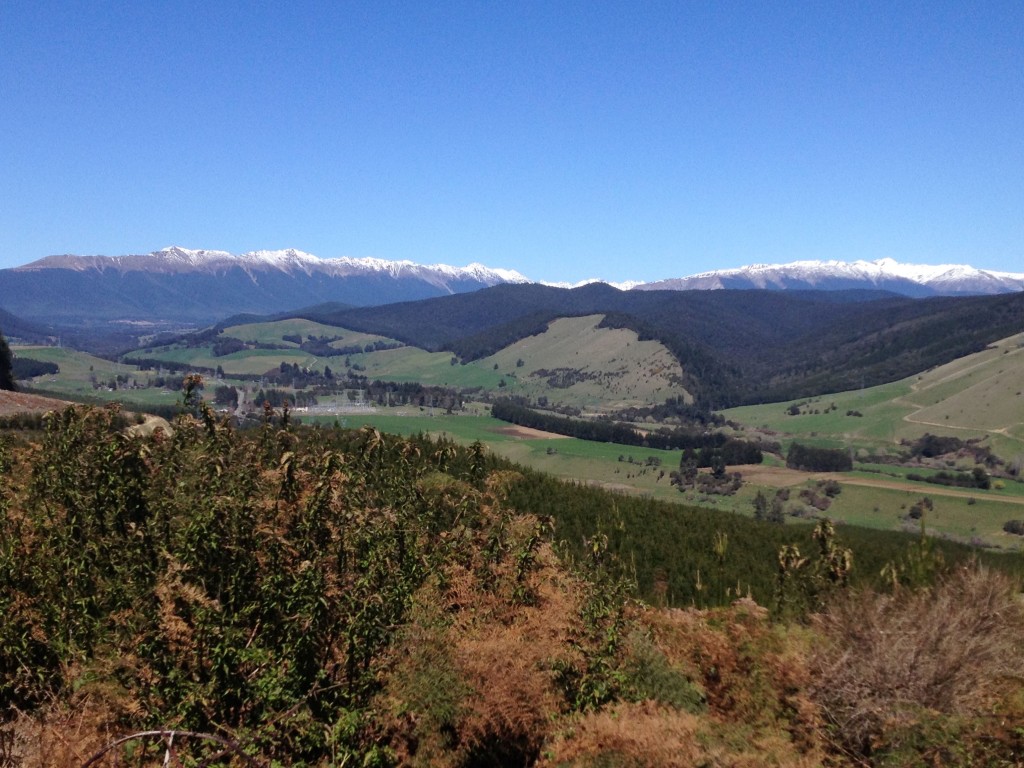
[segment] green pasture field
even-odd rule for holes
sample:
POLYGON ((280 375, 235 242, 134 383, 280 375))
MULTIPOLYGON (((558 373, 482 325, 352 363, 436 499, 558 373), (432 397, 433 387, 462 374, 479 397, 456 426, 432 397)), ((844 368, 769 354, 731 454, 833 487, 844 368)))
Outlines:
POLYGON ((823 438, 881 448, 891 444, 898 438, 897 431, 905 415, 913 412, 913 406, 899 403, 899 399, 911 392, 910 383, 905 380, 866 389, 776 403, 731 408, 722 412, 726 418, 748 426, 798 438, 823 438), (800 405, 800 415, 789 415, 789 408, 794 405, 800 405), (853 411, 860 412, 862 416, 846 415, 853 411))
MULTIPOLYGON (((339 424, 352 429, 367 424, 383 431, 406 435, 419 432, 446 437, 465 444, 480 440, 493 452, 508 459, 567 480, 597 485, 614 490, 753 515, 753 499, 758 490, 775 491, 772 487, 746 482, 734 496, 705 496, 689 489, 684 494, 670 484, 669 473, 677 468, 682 452, 654 450, 564 438, 545 439, 516 437, 510 424, 484 416, 410 414, 408 407, 369 414, 303 417, 303 423, 339 424), (648 456, 660 458, 661 466, 646 466, 648 456)), ((1019 549, 1024 539, 1004 533, 1001 526, 1009 519, 1024 519, 1024 485, 1010 482, 1004 490, 954 489, 866 472, 831 475, 842 484, 842 491, 824 514, 839 523, 885 530, 917 529, 918 522, 905 520, 909 507, 923 496, 932 499, 935 508, 926 519, 928 532, 997 547, 1019 549), (908 489, 859 486, 853 482, 901 481, 908 489)), ((815 486, 817 475, 807 474, 807 481, 790 487, 791 503, 796 503, 800 488, 815 486)), ((787 522, 798 522, 797 518, 787 517, 787 522)))
POLYGON ((199 347, 187 347, 178 345, 140 349, 127 353, 123 358, 128 362, 140 359, 152 359, 188 365, 197 365, 195 359, 199 357, 212 358, 212 344, 199 347))
POLYGON ((401 383, 418 382, 424 385, 450 387, 458 389, 480 388, 497 390, 501 376, 498 372, 486 369, 478 363, 458 364, 452 365, 452 354, 445 352, 432 353, 415 347, 403 347, 397 349, 376 351, 351 356, 350 360, 366 369, 358 372, 371 380, 376 379, 401 383))
MULTIPOLYGON (((75 378, 82 378, 88 380, 89 373, 94 372, 97 377, 115 375, 118 371, 118 364, 102 358, 96 357, 87 353, 61 347, 26 345, 12 345, 11 350, 14 356, 28 358, 57 364, 60 369, 60 375, 66 375, 75 378)), ((121 366, 122 373, 125 366, 121 366)))
MULTIPOLYGON (((518 463, 572 481, 598 485, 614 490, 753 515, 753 498, 759 489, 772 493, 776 488, 747 481, 734 496, 705 496, 693 490, 682 492, 670 485, 669 473, 677 468, 682 452, 653 450, 566 438, 547 439, 516 436, 512 426, 488 416, 442 415, 431 417, 425 412, 410 413, 409 408, 348 416, 303 418, 304 422, 333 424, 337 417, 338 423, 351 428, 369 424, 385 432, 408 434, 420 432, 447 437, 463 444, 481 440, 493 452, 518 463), (662 460, 660 466, 644 465, 650 455, 662 460)), ((1024 545, 1024 538, 1004 533, 1001 526, 1009 519, 1024 519, 1024 485, 1009 481, 1003 490, 954 489, 905 479, 906 470, 879 464, 893 474, 859 471, 833 475, 843 489, 824 514, 838 523, 887 530, 918 529, 919 522, 905 520, 909 506, 926 495, 936 507, 926 518, 928 533, 1001 548, 1018 549, 1024 545), (901 484, 907 488, 866 487, 857 482, 901 484)), ((796 504, 800 489, 815 486, 818 475, 806 473, 806 480, 790 487, 790 504, 796 504)), ((787 515, 787 523, 800 521, 787 515)))
POLYGON ((927 433, 985 440, 995 453, 1007 460, 1024 452, 1024 333, 999 341, 982 351, 900 381, 872 388, 779 403, 733 408, 724 412, 727 418, 751 427, 773 431, 785 442, 790 439, 826 445, 831 441, 875 452, 885 452, 902 440, 913 440, 927 433), (800 415, 788 415, 791 405, 799 405, 800 415), (856 410, 861 416, 846 414, 856 410))
POLYGON ((216 369, 219 365, 226 375, 264 374, 278 367, 284 362, 305 367, 322 369, 327 358, 319 358, 298 349, 270 350, 259 349, 245 350, 218 357, 213 355, 211 345, 192 348, 155 348, 152 352, 136 351, 126 356, 126 361, 148 358, 201 368, 216 369))
POLYGON ((218 357, 213 356, 196 358, 193 364, 211 368, 221 367, 226 375, 237 375, 252 374, 261 375, 279 368, 282 363, 294 364, 303 367, 322 369, 324 364, 322 360, 300 350, 262 350, 258 349, 234 353, 218 357))
MULTIPOLYGON (((70 349, 40 346, 17 346, 12 351, 25 357, 57 364, 60 370, 57 375, 36 377, 29 383, 33 390, 60 398, 90 402, 129 402, 136 406, 165 406, 180 403, 181 392, 147 386, 158 374, 154 371, 138 371, 135 365, 129 362, 118 363, 70 349), (138 384, 143 388, 126 388, 110 389, 105 385, 119 374, 138 384), (93 377, 101 386, 93 387, 93 377)), ((206 379, 206 396, 212 399, 213 387, 220 385, 233 385, 241 388, 247 386, 246 382, 228 379, 220 380, 206 379)))
MULTIPOLYGON (((895 453, 900 441, 916 439, 927 433, 964 439, 976 438, 1006 461, 1024 453, 1024 333, 1004 340, 984 350, 901 381, 867 389, 786 402, 736 408, 724 412, 725 417, 752 428, 770 431, 786 450, 793 440, 822 447, 846 448, 873 453, 895 453), (799 407, 800 415, 788 414, 791 404, 799 407), (856 410, 861 416, 846 414, 856 410)), ((906 480, 908 474, 933 475, 937 469, 898 467, 886 464, 857 464, 857 471, 838 476, 844 490, 825 514, 849 524, 888 529, 919 525, 905 520, 907 508, 923 496, 932 499, 936 509, 925 517, 929 532, 998 547, 1021 549, 1024 539, 1001 531, 1006 520, 1024 519, 1024 483, 1002 479, 993 481, 1005 487, 980 490, 948 487, 906 480), (861 482, 873 483, 872 488, 853 484, 861 482)), ((952 471, 972 469, 972 462, 946 468, 952 471)))
POLYGON ((920 521, 906 519, 907 513, 913 504, 926 496, 934 505, 933 510, 925 512, 925 527, 930 535, 949 536, 961 541, 1011 549, 1021 549, 1024 538, 1005 533, 1001 528, 1007 520, 1024 519, 1024 497, 998 496, 992 491, 967 492, 960 488, 954 496, 950 489, 923 484, 911 490, 856 486, 844 482, 839 478, 843 489, 825 514, 837 521, 853 525, 888 530, 919 530, 920 521))
POLYGON ((262 374, 285 363, 320 371, 327 367, 338 373, 343 372, 346 359, 371 381, 376 379, 400 383, 411 382, 464 389, 479 387, 497 390, 501 374, 475 363, 452 366, 450 353, 433 353, 407 346, 394 349, 355 353, 342 357, 318 357, 298 349, 296 345, 281 340, 283 335, 305 331, 324 331, 313 335, 343 335, 342 339, 331 344, 335 347, 357 344, 363 345, 379 341, 393 341, 384 337, 358 333, 305 321, 300 325, 291 321, 280 321, 275 323, 238 326, 224 330, 226 334, 238 329, 245 331, 238 338, 249 341, 290 345, 290 349, 248 349, 218 357, 212 354, 212 345, 190 348, 176 346, 151 348, 130 353, 125 359, 154 359, 205 368, 221 367, 226 374, 262 374))
POLYGON ((627 493, 647 495, 682 502, 680 492, 671 486, 669 474, 678 468, 681 453, 677 451, 664 451, 579 440, 574 438, 528 439, 511 439, 489 446, 497 453, 511 460, 567 480, 597 485, 627 493), (652 456, 661 461, 660 466, 647 465, 646 460, 652 456))
POLYGON ((31 388, 58 396, 63 395, 74 397, 93 397, 104 400, 119 400, 118 391, 107 392, 105 388, 94 389, 92 382, 93 376, 100 383, 106 383, 118 375, 127 375, 131 377, 139 377, 134 365, 120 364, 82 352, 64 348, 44 346, 18 346, 11 347, 14 355, 41 361, 55 363, 59 368, 58 374, 51 376, 39 376, 31 381, 31 388))
POLYGON ((364 333, 300 318, 291 318, 279 321, 243 324, 224 328, 223 336, 236 338, 250 343, 285 344, 298 347, 294 342, 285 341, 283 337, 287 335, 298 335, 305 339, 309 336, 330 338, 342 337, 330 345, 337 347, 359 344, 363 345, 379 341, 392 342, 393 340, 378 335, 364 333))

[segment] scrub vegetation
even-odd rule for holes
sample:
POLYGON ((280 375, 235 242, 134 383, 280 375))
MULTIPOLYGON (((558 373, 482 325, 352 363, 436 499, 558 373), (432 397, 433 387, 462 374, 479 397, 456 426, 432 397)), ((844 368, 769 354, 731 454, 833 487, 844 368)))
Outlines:
POLYGON ((187 378, 182 416, 148 436, 128 430, 117 408, 71 408, 48 416, 43 434, 5 435, 0 445, 0 681, 0 761, 16 765, 335 765, 907 765, 1012 764, 1024 746, 1024 700, 1016 663, 1024 627, 1018 595, 1020 557, 989 555, 981 563, 970 549, 917 537, 806 525, 780 526, 723 513, 613 494, 516 467, 483 449, 424 436, 392 437, 374 430, 296 427, 288 410, 265 409, 260 427, 240 432, 198 398, 197 378, 187 378))

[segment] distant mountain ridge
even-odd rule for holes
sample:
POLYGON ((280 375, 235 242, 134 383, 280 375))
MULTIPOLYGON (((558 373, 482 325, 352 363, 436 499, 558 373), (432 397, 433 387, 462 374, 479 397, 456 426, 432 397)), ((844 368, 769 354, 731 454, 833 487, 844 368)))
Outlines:
POLYGON ((237 254, 216 250, 188 249, 177 246, 170 246, 152 253, 115 256, 52 255, 16 268, 16 272, 49 269, 68 269, 81 272, 90 270, 141 271, 168 274, 205 271, 216 274, 238 268, 251 275, 273 270, 291 274, 299 272, 309 275, 316 273, 343 277, 376 273, 383 273, 395 277, 414 275, 439 287, 447 287, 451 281, 473 280, 490 286, 501 282, 531 282, 514 270, 492 269, 476 262, 462 268, 442 264, 422 265, 407 260, 391 261, 381 259, 341 257, 324 259, 296 249, 260 250, 237 254))
POLYGON ((216 250, 195 250, 172 246, 149 254, 116 256, 54 255, 14 269, 0 270, 0 306, 25 318, 64 323, 125 321, 210 323, 231 314, 279 312, 316 303, 337 302, 354 305, 374 305, 421 299, 472 291, 498 284, 530 282, 513 270, 493 269, 477 263, 463 267, 366 258, 323 259, 295 249, 254 251, 238 255, 216 250))
MULTIPOLYGON (((212 323, 233 314, 272 314, 323 303, 340 303, 353 306, 377 306, 465 293, 504 284, 554 285, 536 282, 513 270, 491 268, 477 262, 464 267, 367 258, 321 258, 296 249, 250 251, 242 254, 171 246, 151 253, 116 256, 52 255, 13 269, 0 269, 0 307, 30 321, 57 325, 127 323, 195 325, 212 323)), ((980 270, 966 265, 921 266, 884 259, 876 261, 804 261, 772 265, 756 265, 646 283, 631 281, 608 285, 635 291, 741 289, 887 292, 913 298, 1011 293, 1024 290, 1024 274, 980 270)))
POLYGON ((639 290, 712 290, 719 289, 826 290, 869 289, 883 290, 911 297, 1001 294, 1024 290, 1024 273, 1011 273, 978 269, 967 265, 921 265, 903 264, 889 258, 872 261, 798 261, 785 264, 756 264, 734 269, 716 270, 685 277, 662 280, 635 286, 639 290))

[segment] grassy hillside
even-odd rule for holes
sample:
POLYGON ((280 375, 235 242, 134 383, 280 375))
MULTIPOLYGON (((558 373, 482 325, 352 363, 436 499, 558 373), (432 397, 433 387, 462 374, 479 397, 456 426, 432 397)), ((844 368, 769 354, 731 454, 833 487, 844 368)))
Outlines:
POLYGON ((223 335, 240 339, 247 342, 287 344, 298 346, 294 341, 286 340, 285 336, 299 336, 305 339, 310 336, 317 337, 342 337, 332 342, 333 346, 365 344, 387 339, 377 335, 357 333, 299 318, 290 318, 277 321, 248 323, 223 327, 223 335))
POLYGON ((533 401, 543 397, 553 404, 573 405, 592 411, 613 411, 627 407, 660 403, 670 397, 692 399, 682 385, 683 371, 677 360, 661 343, 651 340, 641 341, 633 330, 600 327, 604 316, 593 315, 554 320, 544 332, 521 340, 479 361, 478 365, 496 367, 504 374, 507 386, 504 393, 510 396, 521 395, 533 401))
POLYGON ((329 339, 327 346, 336 349, 363 347, 377 343, 394 344, 394 340, 372 334, 367 334, 296 318, 290 318, 275 321, 247 323, 220 328, 217 333, 207 332, 202 336, 184 337, 166 345, 145 347, 128 353, 125 360, 158 360, 213 369, 220 365, 227 374, 262 374, 284 362, 321 370, 327 365, 341 366, 343 358, 327 356, 299 348, 301 343, 311 339, 329 339), (227 354, 217 354, 216 344, 232 339, 255 346, 227 354))
POLYGON ((918 438, 925 433, 983 439, 998 454, 1008 459, 1024 452, 1024 334, 1017 334, 994 343, 983 350, 894 383, 807 399, 729 409, 723 412, 729 419, 751 426, 764 428, 782 435, 862 447, 874 451, 883 451, 902 440, 918 438), (800 415, 789 414, 795 405, 800 415))
POLYGON ((327 366, 340 373, 346 363, 356 372, 370 380, 418 383, 464 390, 478 389, 491 394, 520 395, 532 399, 545 398, 550 405, 604 411, 630 406, 654 405, 670 397, 690 397, 681 384, 684 372, 670 352, 656 340, 640 340, 632 330, 600 327, 601 315, 554 320, 540 332, 485 358, 459 364, 449 352, 432 352, 409 346, 371 351, 354 351, 341 357, 328 357, 300 349, 294 338, 329 338, 334 349, 394 343, 393 339, 327 325, 300 318, 230 326, 200 345, 188 340, 161 347, 148 347, 126 355, 127 360, 158 360, 210 369, 220 366, 226 375, 263 374, 285 363, 321 371, 327 366), (218 356, 215 345, 227 338, 276 348, 250 348, 218 356))
POLYGON ((905 422, 918 425, 930 430, 950 429, 962 434, 984 433, 998 445, 1017 444, 1020 451, 1024 453, 1024 333, 995 344, 984 352, 966 357, 922 374, 911 385, 911 392, 903 398, 918 409, 904 417, 905 422))
MULTIPOLYGON (((791 441, 852 450, 860 460, 855 466, 859 471, 842 477, 843 493, 828 510, 828 516, 854 524, 888 528, 913 527, 918 524, 907 518, 907 510, 924 495, 936 504, 926 521, 931 531, 1000 547, 1021 547, 1021 537, 1006 533, 1002 527, 1007 520, 1024 519, 1024 485, 1009 479, 998 481, 1004 487, 985 490, 954 489, 908 480, 908 474, 929 475, 938 470, 870 463, 872 456, 905 452, 907 444, 928 434, 974 440, 977 447, 988 449, 1012 469, 1024 456, 1024 333, 998 341, 984 350, 891 384, 806 399, 729 409, 723 415, 751 429, 769 433, 786 447, 791 441)), ((970 471, 975 465, 973 457, 948 458, 942 469, 970 471)))
MULTIPOLYGON (((44 391, 76 398, 89 397, 114 400, 121 396, 115 391, 108 391, 107 385, 119 375, 135 376, 134 366, 118 363, 86 353, 67 348, 47 346, 16 346, 11 349, 15 355, 56 364, 59 368, 59 374, 39 377, 31 382, 33 387, 44 391), (103 384, 99 390, 95 384, 103 384)), ((172 403, 177 394, 170 394, 167 399, 172 403)))

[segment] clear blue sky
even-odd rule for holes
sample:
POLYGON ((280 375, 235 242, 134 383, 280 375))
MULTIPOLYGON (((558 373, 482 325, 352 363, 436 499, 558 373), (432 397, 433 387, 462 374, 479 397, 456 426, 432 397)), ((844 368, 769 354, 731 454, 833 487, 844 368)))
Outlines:
POLYGON ((58 253, 142 254, 170 244, 233 251, 293 247, 324 257, 351 256, 507 267, 539 280, 651 280, 758 262, 889 257, 912 263, 967 263, 990 269, 1024 272, 1024 2, 1006 2, 552 2, 136 2, 1 0, 0 5, 0 268, 58 253))

